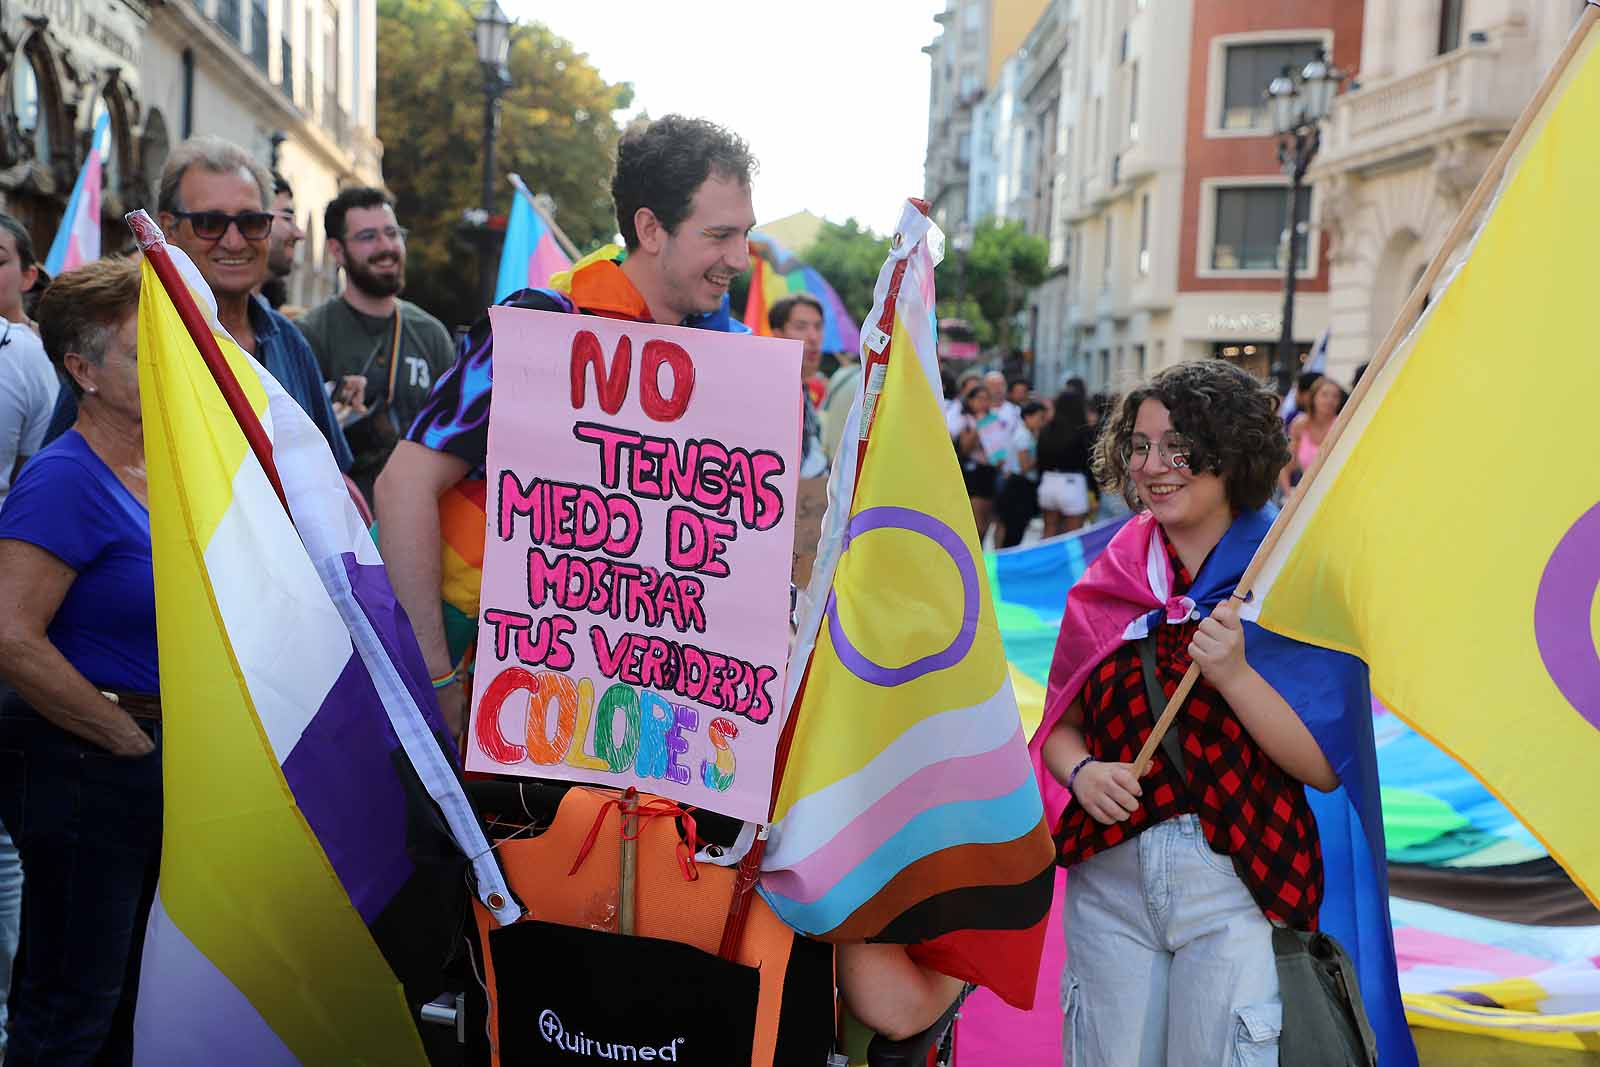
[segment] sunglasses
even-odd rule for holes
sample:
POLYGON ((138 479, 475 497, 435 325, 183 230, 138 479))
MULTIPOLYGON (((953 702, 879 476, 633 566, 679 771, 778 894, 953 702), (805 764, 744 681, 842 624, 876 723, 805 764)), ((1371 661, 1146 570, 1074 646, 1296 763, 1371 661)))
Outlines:
POLYGON ((173 213, 178 219, 188 219, 195 236, 204 241, 216 241, 223 238, 230 224, 235 226, 243 239, 251 241, 261 240, 269 237, 274 217, 272 213, 265 211, 249 211, 232 214, 219 211, 180 212, 173 213))

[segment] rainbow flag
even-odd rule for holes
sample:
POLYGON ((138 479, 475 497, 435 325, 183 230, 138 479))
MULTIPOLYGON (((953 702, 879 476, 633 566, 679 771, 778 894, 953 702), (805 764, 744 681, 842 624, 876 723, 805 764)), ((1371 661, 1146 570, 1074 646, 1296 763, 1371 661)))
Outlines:
POLYGON ((861 337, 860 330, 834 289, 815 269, 801 262, 773 239, 757 231, 748 235, 751 258, 751 274, 744 318, 745 324, 758 336, 771 336, 767 316, 773 304, 791 293, 804 292, 817 298, 823 304, 824 314, 822 352, 859 352, 861 337))
POLYGON ((502 249, 493 302, 498 303, 519 290, 547 286, 552 275, 573 269, 573 263, 557 243, 553 232, 534 202, 533 196, 518 174, 510 174, 509 178, 515 190, 502 249))
POLYGON ((1591 32, 1531 125, 1465 261, 1393 357, 1375 375, 1335 445, 1253 586, 1260 625, 1275 632, 1360 656, 1370 665, 1372 688, 1386 706, 1465 766, 1539 838, 1590 899, 1600 903, 1600 839, 1593 820, 1600 803, 1600 599, 1600 483, 1584 448, 1595 421, 1593 398, 1600 389, 1600 362, 1594 355, 1592 256, 1600 241, 1600 215, 1584 209, 1600 171, 1600 61, 1591 32), (1513 493, 1513 507, 1484 506, 1486 487, 1513 493))
POLYGON ((834 941, 878 940, 909 944, 914 957, 945 973, 988 986, 1014 1005, 1031 1005, 1054 878, 1054 854, 1012 690, 969 503, 941 412, 934 342, 927 304, 942 233, 909 203, 899 225, 900 239, 879 276, 875 323, 894 299, 888 361, 871 420, 871 443, 857 455, 865 399, 857 400, 832 477, 828 511, 796 650, 790 665, 789 713, 797 717, 792 749, 776 798, 759 890, 780 918, 803 933, 834 941))
POLYGON ((520 915, 464 795, 419 650, 324 440, 292 398, 218 326, 208 288, 186 256, 166 246, 154 222, 141 212, 129 218, 146 253, 138 321, 140 389, 147 457, 164 722, 164 835, 158 888, 147 931, 135 1029, 138 1064, 241 1062, 252 1064, 427 1063, 414 1020, 416 1005, 439 992, 440 972, 462 919, 464 875, 470 867, 479 895, 511 921, 520 915), (247 434, 266 444, 271 470, 258 459, 247 434), (237 419, 218 380, 234 391, 243 411, 237 419), (215 379, 195 341, 199 335, 219 371, 215 379))
POLYGON ((45 260, 44 269, 52 277, 99 258, 101 254, 101 191, 103 166, 110 149, 109 112, 103 111, 96 123, 88 152, 70 196, 67 207, 45 260))

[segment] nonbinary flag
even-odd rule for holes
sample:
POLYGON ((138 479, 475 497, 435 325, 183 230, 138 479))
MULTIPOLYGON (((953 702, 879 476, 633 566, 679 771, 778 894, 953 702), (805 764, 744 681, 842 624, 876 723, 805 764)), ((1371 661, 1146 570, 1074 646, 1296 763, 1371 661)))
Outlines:
POLYGON ((140 388, 148 470, 163 715, 164 833, 159 885, 147 932, 135 1029, 135 1060, 140 1065, 344 1063, 426 1064, 414 1008, 438 992, 439 973, 459 931, 469 866, 480 898, 508 923, 520 915, 464 795, 420 652, 323 438, 292 398, 218 326, 209 292, 193 266, 142 212, 130 217, 145 253, 138 327, 140 388))
POLYGON ((103 168, 110 149, 110 116, 108 111, 103 111, 96 122, 89 149, 44 264, 44 269, 51 277, 98 259, 101 254, 101 192, 103 168))
POLYGON ((1323 464, 1303 485, 1304 499, 1253 585, 1260 625, 1281 634, 1358 655, 1370 665, 1372 689, 1384 704, 1473 772, 1537 836, 1589 897, 1600 904, 1600 836, 1594 828, 1600 790, 1600 486, 1591 449, 1600 379, 1594 331, 1594 251, 1600 244, 1600 214, 1590 209, 1600 171, 1600 58, 1589 32, 1516 150, 1503 185, 1464 262, 1394 356, 1368 373, 1374 379, 1323 464))
POLYGON ((1028 754, 966 490, 945 429, 929 306, 941 232, 909 203, 879 280, 871 323, 883 321, 887 301, 895 300, 887 368, 871 366, 872 409, 858 396, 835 468, 807 611, 790 669, 790 714, 797 716, 792 748, 777 795, 759 889, 775 912, 794 929, 832 941, 878 940, 909 945, 913 957, 937 970, 986 986, 1019 1008, 1031 1005, 1054 880, 1054 850, 1028 754), (872 429, 864 452, 857 445, 864 418, 872 429))
POLYGON ((498 304, 520 289, 549 287, 551 275, 573 269, 573 263, 558 245, 552 230, 535 204, 533 196, 518 175, 512 174, 509 178, 515 189, 511 211, 509 215, 497 278, 494 301, 498 304))

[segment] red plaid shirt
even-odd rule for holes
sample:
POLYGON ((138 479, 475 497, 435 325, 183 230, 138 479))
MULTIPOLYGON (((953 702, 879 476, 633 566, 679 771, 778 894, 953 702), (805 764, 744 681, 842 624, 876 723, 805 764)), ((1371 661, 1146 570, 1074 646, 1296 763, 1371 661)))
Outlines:
MULTIPOLYGON (((1196 813, 1211 849, 1234 858, 1235 867, 1266 917, 1298 929, 1315 929, 1324 887, 1319 835, 1302 784, 1288 776, 1260 748, 1216 689, 1203 676, 1196 684, 1174 724, 1185 756, 1187 780, 1182 782, 1160 748, 1156 750, 1137 810, 1125 821, 1102 826, 1077 804, 1068 804, 1057 839, 1061 864, 1068 866, 1128 840, 1146 828, 1183 813, 1196 813)), ((1136 643, 1124 643, 1101 663, 1083 686, 1084 737, 1091 756, 1103 762, 1133 763, 1162 709, 1150 710, 1136 643)), ((1190 621, 1181 625, 1156 625, 1157 676, 1169 699, 1191 663, 1187 650, 1199 622, 1190 621)), ((1174 595, 1186 592, 1192 580, 1162 533, 1175 572, 1174 595)))

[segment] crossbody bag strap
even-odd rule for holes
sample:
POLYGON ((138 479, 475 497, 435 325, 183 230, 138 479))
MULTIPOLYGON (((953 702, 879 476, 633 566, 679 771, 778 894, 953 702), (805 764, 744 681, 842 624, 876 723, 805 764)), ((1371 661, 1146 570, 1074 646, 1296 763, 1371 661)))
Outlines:
MULTIPOLYGON (((1156 668, 1157 655, 1155 638, 1151 633, 1136 641, 1147 697, 1152 717, 1159 718, 1164 710, 1168 699, 1158 679, 1156 668)), ((1187 786, 1186 763, 1177 735, 1178 731, 1174 728, 1164 732, 1158 744, 1177 773, 1181 784, 1187 786)))
POLYGON ((403 320, 403 313, 401 307, 397 303, 395 311, 395 322, 391 347, 389 375, 386 398, 386 406, 392 409, 396 379, 403 320))

